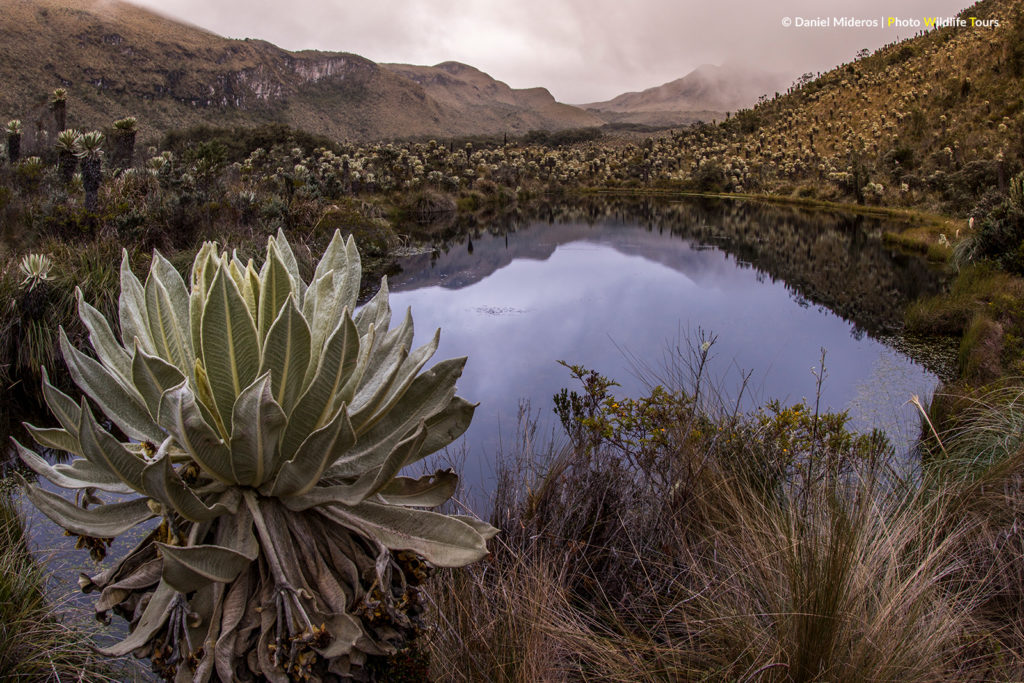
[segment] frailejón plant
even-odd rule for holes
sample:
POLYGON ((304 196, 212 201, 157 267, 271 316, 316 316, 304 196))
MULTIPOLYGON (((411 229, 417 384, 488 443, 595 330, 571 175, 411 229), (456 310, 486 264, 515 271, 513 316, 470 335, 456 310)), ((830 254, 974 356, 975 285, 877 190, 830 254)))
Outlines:
POLYGON ((180 680, 320 680, 338 675, 359 677, 367 656, 390 653, 415 631, 419 612, 417 586, 427 565, 461 566, 482 558, 495 529, 476 519, 427 511, 452 495, 458 477, 449 469, 415 479, 397 476, 401 469, 450 443, 467 429, 475 406, 454 394, 466 358, 442 361, 421 372, 438 345, 439 330, 429 343, 412 351, 412 316, 391 330, 386 279, 377 295, 355 314, 361 264, 354 242, 335 235, 307 285, 283 233, 270 240, 261 270, 206 243, 195 258, 189 288, 169 262, 155 252, 146 282, 136 279, 125 256, 121 266, 120 343, 104 317, 78 295, 79 311, 97 359, 73 347, 61 330, 61 347, 72 377, 89 400, 74 401, 44 377, 43 392, 60 428, 27 427, 39 444, 73 454, 70 464, 52 465, 20 443, 16 446, 26 464, 55 485, 77 490, 80 505, 32 484, 26 494, 45 514, 102 557, 109 540, 143 524, 145 539, 108 570, 80 581, 85 591, 100 590, 96 611, 104 619, 112 610, 130 620, 130 635, 106 653, 147 657, 165 678, 180 680), (120 430, 104 428, 90 401, 120 430))
POLYGON ((29 291, 35 290, 36 286, 54 279, 50 273, 53 265, 51 258, 45 254, 31 253, 23 257, 19 264, 19 269, 24 276, 18 286, 22 288, 28 286, 29 291))
POLYGON ((102 179, 102 168, 103 146, 106 137, 99 131, 92 131, 79 135, 76 139, 77 150, 76 155, 80 160, 83 184, 85 192, 85 208, 90 211, 96 211, 98 199, 98 192, 102 179))
POLYGON ((72 129, 66 129, 57 134, 56 144, 58 159, 58 172, 60 177, 65 184, 70 184, 73 178, 78 162, 77 152, 79 151, 78 140, 81 134, 79 131, 72 129))

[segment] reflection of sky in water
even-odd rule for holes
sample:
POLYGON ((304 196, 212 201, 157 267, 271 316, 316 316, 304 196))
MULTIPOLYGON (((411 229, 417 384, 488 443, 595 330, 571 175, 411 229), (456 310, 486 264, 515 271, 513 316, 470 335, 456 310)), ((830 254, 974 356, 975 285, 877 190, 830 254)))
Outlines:
MULTIPOLYGON (((434 285, 413 270, 394 278, 391 301, 396 317, 411 305, 417 326, 416 343, 424 343, 437 326, 443 330, 436 359, 465 355, 470 357, 458 393, 481 404, 466 437, 469 452, 463 469, 467 484, 478 490, 491 488, 499 428, 507 440, 513 433, 520 399, 529 399, 542 416, 542 433, 549 433, 554 421, 551 398, 561 387, 572 387, 568 371, 555 362, 560 359, 596 370, 622 383, 620 391, 637 396, 643 389, 624 351, 658 368, 668 349, 683 342, 700 327, 718 336, 709 373, 727 393, 738 389, 741 369, 754 371, 750 386, 754 398, 795 402, 805 398, 813 405, 816 381, 810 369, 818 364, 822 346, 827 350, 823 406, 835 410, 850 408, 855 428, 880 426, 905 443, 909 430, 900 427, 915 419, 911 407, 904 405, 911 392, 929 396, 936 378, 903 355, 866 336, 853 335, 853 326, 827 310, 798 304, 782 282, 763 281, 754 269, 738 267, 734 258, 714 249, 696 249, 681 239, 635 230, 602 231, 600 244, 590 240, 581 225, 580 239, 564 242, 530 259, 516 259, 458 289, 450 287, 461 278, 439 261, 434 285), (637 247, 636 239, 658 245, 657 260, 635 254, 651 250, 637 247), (400 292, 407 281, 418 288, 400 292), (615 231, 622 235, 622 245, 616 244, 615 231)), ((505 238, 486 236, 474 240, 474 255, 465 264, 484 258, 489 250, 504 250, 505 238)), ((534 240, 539 234, 509 236, 534 240)))

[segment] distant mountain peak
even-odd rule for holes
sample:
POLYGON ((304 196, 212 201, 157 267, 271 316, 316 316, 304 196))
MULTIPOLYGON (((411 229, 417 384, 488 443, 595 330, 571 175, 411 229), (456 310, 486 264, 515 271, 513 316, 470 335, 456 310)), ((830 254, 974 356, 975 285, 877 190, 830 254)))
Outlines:
POLYGON ((558 103, 547 89, 542 87, 515 89, 475 67, 458 62, 446 61, 431 67, 405 64, 382 64, 389 70, 420 85, 433 100, 468 114, 475 112, 479 115, 488 107, 500 117, 494 122, 496 126, 505 126, 505 130, 525 132, 532 129, 552 129, 600 126, 604 122, 598 116, 569 105, 558 103), (508 126, 510 117, 520 119, 513 127, 508 126))
POLYGON ((783 87, 789 79, 782 75, 743 65, 731 63, 717 65, 704 63, 698 66, 681 78, 637 92, 628 92, 606 101, 579 105, 611 121, 629 121, 638 123, 669 122, 675 121, 679 124, 723 116, 725 112, 753 106, 760 95, 770 93, 783 87))

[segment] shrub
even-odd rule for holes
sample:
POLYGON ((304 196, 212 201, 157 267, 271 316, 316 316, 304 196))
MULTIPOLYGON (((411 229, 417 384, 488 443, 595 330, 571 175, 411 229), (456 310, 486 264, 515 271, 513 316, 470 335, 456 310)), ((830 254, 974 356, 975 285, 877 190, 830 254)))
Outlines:
MULTIPOLYGON (((974 239, 976 252, 979 256, 994 259, 1011 272, 1020 274, 1024 273, 1024 201, 1015 200, 1013 196, 1014 188, 1024 187, 1024 174, 1019 174, 1011 183, 1011 195, 998 205, 982 220, 974 239)), ((1024 193, 1024 190, 1016 189, 1017 193, 1024 193)))

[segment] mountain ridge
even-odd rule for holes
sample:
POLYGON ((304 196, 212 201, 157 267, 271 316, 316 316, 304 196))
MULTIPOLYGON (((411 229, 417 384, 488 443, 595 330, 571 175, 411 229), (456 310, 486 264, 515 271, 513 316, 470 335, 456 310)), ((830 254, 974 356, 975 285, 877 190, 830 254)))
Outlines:
MULTIPOLYGON (((0 115, 24 119, 29 136, 46 131, 48 97, 55 87, 69 90, 68 124, 80 128, 99 128, 122 116, 137 116, 143 136, 196 125, 253 125, 278 122, 340 139, 364 140, 409 137, 520 133, 536 128, 554 130, 601 124, 595 116, 556 101, 545 88, 515 91, 473 67, 456 69, 448 86, 421 85, 395 69, 352 53, 307 50, 291 52, 263 40, 227 38, 119 0, 0 0, 4 21, 0 26, 0 76, 7 84, 0 94, 0 115), (513 94, 510 102, 459 99, 455 93, 468 94, 474 85, 513 94)), ((405 67, 427 73, 440 67, 405 67)))
POLYGON ((599 117, 575 107, 557 102, 552 94, 544 87, 514 89, 473 66, 455 61, 446 61, 432 66, 386 63, 380 65, 418 84, 436 101, 457 110, 461 109, 476 112, 478 117, 488 117, 494 120, 495 128, 500 128, 500 117, 513 115, 518 111, 522 125, 530 129, 550 129, 599 126, 605 123, 599 117))

